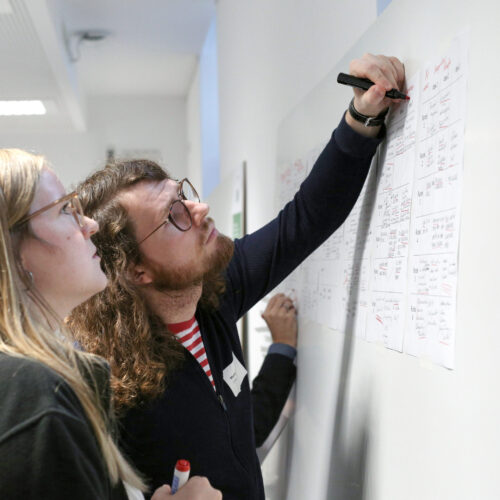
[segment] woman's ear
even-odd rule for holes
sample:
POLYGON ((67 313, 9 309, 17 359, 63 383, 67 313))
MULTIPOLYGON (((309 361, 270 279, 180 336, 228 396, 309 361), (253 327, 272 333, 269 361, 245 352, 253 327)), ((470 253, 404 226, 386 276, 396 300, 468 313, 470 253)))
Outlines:
POLYGON ((20 267, 28 276, 30 281, 33 282, 33 274, 30 270, 31 265, 30 267, 29 259, 26 253, 30 251, 26 249, 26 242, 22 241, 20 245, 19 252, 19 259, 20 267))

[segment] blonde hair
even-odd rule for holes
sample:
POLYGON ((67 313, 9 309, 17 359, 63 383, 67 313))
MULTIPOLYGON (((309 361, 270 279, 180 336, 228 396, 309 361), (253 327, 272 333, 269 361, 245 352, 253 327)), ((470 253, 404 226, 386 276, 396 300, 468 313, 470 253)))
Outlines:
POLYGON ((96 356, 75 350, 71 342, 69 333, 50 306, 37 291, 21 264, 19 251, 22 241, 30 235, 30 223, 18 224, 28 212, 34 198, 42 170, 47 167, 44 157, 15 149, 0 149, 0 351, 10 355, 33 359, 46 365, 62 377, 76 394, 92 427, 101 451, 112 485, 122 480, 144 491, 145 484, 121 454, 110 433, 108 416, 100 403, 97 382, 92 376, 91 366, 95 364, 96 356), (50 324, 58 324, 64 335, 56 335, 50 324), (90 383, 85 379, 91 377, 90 383))

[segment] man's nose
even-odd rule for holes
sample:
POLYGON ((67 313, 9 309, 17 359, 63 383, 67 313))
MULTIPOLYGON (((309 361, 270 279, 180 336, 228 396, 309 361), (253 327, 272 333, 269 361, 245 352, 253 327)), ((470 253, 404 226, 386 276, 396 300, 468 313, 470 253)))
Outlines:
POLYGON ((193 224, 196 226, 200 226, 209 212, 209 204, 201 202, 197 202, 186 200, 184 202, 190 212, 193 224))

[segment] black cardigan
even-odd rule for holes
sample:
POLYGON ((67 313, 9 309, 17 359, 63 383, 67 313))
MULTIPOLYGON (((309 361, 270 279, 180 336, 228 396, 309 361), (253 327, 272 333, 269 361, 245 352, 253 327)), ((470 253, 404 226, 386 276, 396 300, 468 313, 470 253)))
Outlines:
MULTIPOLYGON (((16 357, 0 353, 0 499, 101 500, 124 500, 128 498, 121 482, 117 487, 112 487, 94 433, 74 392, 62 378, 47 366, 34 360, 16 357)), ((109 409, 109 370, 106 364, 96 362, 94 378, 98 383, 104 409, 109 409)))

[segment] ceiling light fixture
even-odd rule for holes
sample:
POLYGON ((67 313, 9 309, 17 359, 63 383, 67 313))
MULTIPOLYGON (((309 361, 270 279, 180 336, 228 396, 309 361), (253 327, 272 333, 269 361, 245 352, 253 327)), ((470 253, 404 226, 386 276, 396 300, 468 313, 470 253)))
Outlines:
POLYGON ((47 111, 42 101, 38 100, 22 100, 16 101, 0 101, 0 116, 15 116, 38 115, 45 115, 47 111))

